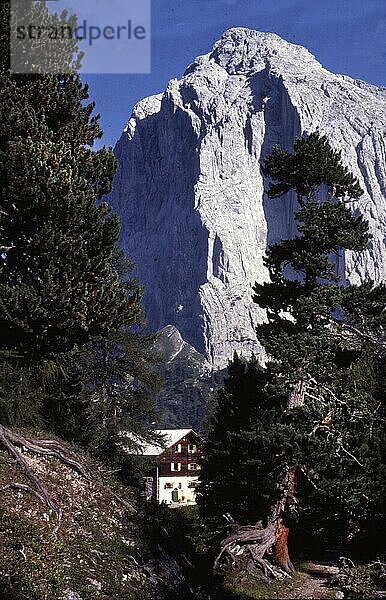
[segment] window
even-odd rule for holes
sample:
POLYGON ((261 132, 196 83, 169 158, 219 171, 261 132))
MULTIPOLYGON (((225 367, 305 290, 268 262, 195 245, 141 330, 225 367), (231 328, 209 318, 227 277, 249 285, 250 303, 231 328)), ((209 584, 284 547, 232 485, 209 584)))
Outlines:
POLYGON ((196 488, 198 484, 198 482, 196 481, 192 481, 188 483, 188 488, 196 488))
POLYGON ((164 486, 164 489, 171 489, 173 488, 173 484, 168 482, 166 482, 164 486))
POLYGON ((196 453, 197 449, 197 446, 193 444, 188 444, 188 453, 196 453))
POLYGON ((199 464, 195 463, 188 463, 188 470, 200 470, 201 468, 201 466, 199 464))
POLYGON ((182 489, 182 485, 181 481, 178 485, 178 488, 181 489, 182 489))
POLYGON ((170 466, 171 471, 181 471, 181 463, 171 463, 170 466))
POLYGON ((174 446, 174 452, 177 453, 181 453, 182 451, 182 445, 180 444, 178 444, 174 446))

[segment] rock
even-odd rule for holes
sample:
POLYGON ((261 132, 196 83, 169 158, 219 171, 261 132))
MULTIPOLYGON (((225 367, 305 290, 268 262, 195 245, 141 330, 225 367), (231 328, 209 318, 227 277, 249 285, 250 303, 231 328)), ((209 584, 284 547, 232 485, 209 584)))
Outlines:
POLYGON ((366 277, 380 283, 386 276, 385 242, 386 230, 386 133, 385 112, 386 90, 345 76, 329 73, 305 48, 286 42, 276 35, 236 27, 225 32, 211 52, 196 59, 180 80, 171 79, 165 92, 138 102, 115 151, 120 166, 113 191, 108 199, 122 219, 122 244, 136 264, 136 275, 145 287, 144 300, 149 327, 155 331, 171 324, 178 328, 183 338, 216 367, 225 367, 234 350, 247 354, 262 352, 255 334, 255 325, 264 318, 264 312, 251 301, 254 281, 263 282, 268 276, 262 261, 268 244, 293 235, 294 196, 290 194, 283 200, 268 200, 264 191, 268 187, 261 169, 262 161, 276 143, 292 151, 294 137, 317 130, 326 135, 334 148, 341 149, 343 161, 358 178, 364 191, 362 198, 351 205, 354 211, 360 210, 369 221, 373 238, 367 251, 360 254, 348 252, 338 258, 338 272, 353 284, 366 277))
POLYGON ((169 600, 172 598, 183 598, 187 600, 193 600, 197 597, 183 575, 182 574, 181 567, 172 556, 171 553, 167 553, 160 545, 155 548, 155 559, 149 560, 146 564, 145 570, 147 575, 149 584, 154 587, 156 600, 169 600), (174 590, 175 594, 171 595, 171 590, 174 590))
POLYGON ((66 589, 63 595, 63 600, 82 600, 81 596, 72 590, 66 589))

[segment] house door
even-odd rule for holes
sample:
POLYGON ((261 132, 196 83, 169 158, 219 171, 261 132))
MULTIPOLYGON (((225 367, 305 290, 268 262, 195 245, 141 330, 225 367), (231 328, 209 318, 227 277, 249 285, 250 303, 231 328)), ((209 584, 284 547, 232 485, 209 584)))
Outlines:
POLYGON ((177 488, 172 491, 172 501, 174 502, 178 502, 178 490, 177 488))

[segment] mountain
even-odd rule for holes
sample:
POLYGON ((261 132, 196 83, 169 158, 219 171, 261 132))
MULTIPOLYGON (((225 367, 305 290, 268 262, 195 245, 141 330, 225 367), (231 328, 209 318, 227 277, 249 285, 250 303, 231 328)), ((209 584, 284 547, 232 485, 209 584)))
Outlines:
POLYGON ((262 352, 255 334, 255 325, 264 318, 264 312, 251 302, 252 285, 267 278, 263 257, 268 244, 293 235, 294 196, 289 193, 284 202, 267 200, 265 192, 267 185, 261 170, 262 161, 276 143, 292 151, 294 137, 317 130, 326 135, 334 148, 341 149, 343 161, 358 178, 364 191, 362 198, 353 204, 353 211, 361 210, 369 221, 373 238, 367 251, 360 254, 346 253, 337 259, 339 272, 354 284, 364 277, 380 282, 386 275, 385 243, 386 231, 386 123, 385 112, 386 90, 345 76, 330 73, 304 48, 287 42, 273 34, 236 28, 225 32, 209 54, 198 57, 179 80, 171 79, 164 93, 144 99, 137 104, 115 149, 119 164, 114 190, 108 199, 122 219, 122 244, 137 265, 136 274, 145 287, 144 300, 149 327, 154 331, 171 324, 179 330, 183 338, 216 367, 223 368, 235 349, 245 354, 262 352))
POLYGON ((200 433, 204 431, 207 418, 208 400, 211 392, 222 384, 224 372, 215 370, 202 354, 196 351, 193 346, 184 341, 180 333, 174 326, 168 325, 158 333, 154 349, 162 357, 161 374, 166 384, 161 391, 156 394, 156 405, 160 412, 160 419, 157 423, 157 427, 164 428, 180 428, 185 426, 193 429, 200 433))

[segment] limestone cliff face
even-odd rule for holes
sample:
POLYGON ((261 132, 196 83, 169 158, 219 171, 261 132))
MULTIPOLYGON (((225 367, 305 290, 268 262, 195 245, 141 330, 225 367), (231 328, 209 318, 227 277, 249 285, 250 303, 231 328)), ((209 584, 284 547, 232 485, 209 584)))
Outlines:
POLYGON ((165 92, 138 103, 115 149, 120 168, 109 200, 122 218, 122 243, 137 265, 136 274, 145 287, 144 301, 149 325, 154 331, 170 324, 176 326, 184 338, 217 367, 223 367, 234 350, 257 353, 261 350, 254 333, 255 324, 263 318, 263 312, 251 302, 253 284, 267 279, 263 258, 268 244, 293 235, 294 229, 292 216, 295 199, 290 194, 283 200, 268 200, 264 191, 268 187, 261 170, 262 161, 277 142, 291 151, 295 136, 317 130, 327 135, 333 147, 342 150, 343 161, 358 177, 365 193, 352 209, 362 211, 370 222, 373 238, 368 251, 358 255, 347 253, 339 259, 339 271, 354 283, 362 277, 381 281, 386 275, 385 243, 386 227, 386 123, 385 112, 386 90, 326 71, 306 49, 286 42, 275 35, 238 28, 227 31, 209 54, 197 58, 181 79, 170 81, 165 92))

